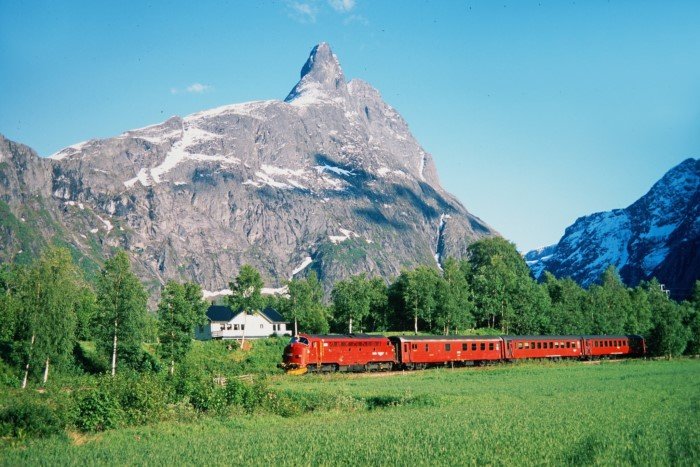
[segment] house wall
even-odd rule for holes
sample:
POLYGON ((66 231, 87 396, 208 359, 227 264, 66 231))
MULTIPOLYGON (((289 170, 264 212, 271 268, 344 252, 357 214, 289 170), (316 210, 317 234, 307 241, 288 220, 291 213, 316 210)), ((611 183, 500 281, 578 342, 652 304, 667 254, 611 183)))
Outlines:
POLYGON ((259 314, 249 315, 245 316, 241 313, 228 322, 212 322, 208 325, 205 325, 203 331, 197 328, 195 334, 197 339, 207 340, 212 338, 231 339, 240 339, 244 337, 249 338, 265 338, 274 334, 291 336, 291 330, 287 330, 285 323, 271 323, 266 318, 259 314), (241 329, 241 325, 245 326, 245 331, 241 329))

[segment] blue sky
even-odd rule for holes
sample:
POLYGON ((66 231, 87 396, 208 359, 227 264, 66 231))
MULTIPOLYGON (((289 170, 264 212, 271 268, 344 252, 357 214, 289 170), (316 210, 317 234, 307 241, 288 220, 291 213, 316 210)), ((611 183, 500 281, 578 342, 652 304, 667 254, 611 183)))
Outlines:
POLYGON ((215 106, 252 100, 284 98, 294 84, 312 46, 321 41, 329 42, 349 79, 359 77, 371 83, 404 116, 416 137, 434 157, 443 186, 457 196, 469 210, 486 221, 523 250, 554 243, 578 216, 628 205, 646 192, 666 171, 688 157, 700 157, 700 1, 430 1, 304 0, 208 2, 0 1, 0 133, 48 155, 74 142, 103 137, 215 106))

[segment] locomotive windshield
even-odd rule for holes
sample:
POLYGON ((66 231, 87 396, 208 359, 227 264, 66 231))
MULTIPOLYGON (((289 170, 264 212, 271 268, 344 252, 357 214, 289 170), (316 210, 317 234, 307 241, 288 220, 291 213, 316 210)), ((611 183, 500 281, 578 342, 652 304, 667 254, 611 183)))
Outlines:
POLYGON ((296 336, 291 338, 290 344, 297 343, 301 343, 305 345, 309 345, 309 342, 307 338, 303 337, 298 337, 296 336))

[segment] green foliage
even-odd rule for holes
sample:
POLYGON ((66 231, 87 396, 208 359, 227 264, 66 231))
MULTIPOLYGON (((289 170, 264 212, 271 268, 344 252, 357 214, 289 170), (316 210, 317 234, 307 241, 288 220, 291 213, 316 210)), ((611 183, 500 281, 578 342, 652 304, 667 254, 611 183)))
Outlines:
POLYGON ((249 314, 262 308, 264 301, 261 295, 261 290, 264 284, 259 272, 253 267, 247 264, 242 266, 236 278, 229 285, 232 294, 227 297, 229 306, 234 310, 242 310, 249 314))
POLYGON ((471 301, 471 292, 470 287, 457 261, 451 258, 447 258, 442 266, 443 270, 442 277, 437 283, 436 290, 436 298, 435 323, 438 329, 444 329, 444 334, 449 335, 451 330, 465 329, 474 326, 473 309, 473 305, 471 301))
POLYGON ((339 324, 344 323, 348 323, 348 332, 353 334, 353 323, 362 330, 362 321, 369 315, 372 302, 372 290, 368 283, 369 281, 363 273, 338 282, 335 285, 331 293, 331 297, 334 317, 339 324))
POLYGON ((12 349, 12 359, 17 366, 28 367, 29 374, 37 375, 43 370, 47 378, 49 368, 64 368, 70 364, 76 337, 77 310, 80 306, 80 297, 85 294, 86 286, 82 279, 80 272, 74 264, 68 250, 61 248, 51 247, 46 249, 38 259, 29 266, 16 268, 10 273, 5 275, 4 305, 0 306, 11 311, 4 312, 6 322, 11 329, 12 341, 10 345, 12 349))
POLYGON ((119 404, 118 398, 106 387, 94 388, 83 393, 79 396, 78 407, 78 415, 76 423, 77 428, 86 432, 94 432, 117 428, 124 423, 125 416, 124 412, 119 404))
POLYGON ((691 336, 689 331, 683 324, 683 317, 680 306, 668 298, 667 294, 662 290, 658 282, 655 279, 645 285, 651 307, 654 312, 652 320, 652 328, 649 335, 647 344, 649 349, 652 354, 665 356, 669 358, 675 356, 682 354, 691 336))
POLYGON ((95 319, 95 339, 98 352, 105 358, 111 361, 116 356, 115 366, 112 370, 113 375, 118 367, 138 367, 144 362, 141 347, 147 311, 147 295, 141 283, 131 270, 128 256, 125 251, 120 251, 112 258, 107 260, 97 283, 97 313, 95 319), (114 346, 116 338, 116 353, 114 346))
POLYGON ((75 312, 77 321, 76 326, 76 338, 79 340, 91 340, 93 332, 93 324, 97 310, 96 296, 93 290, 89 287, 83 287, 76 298, 75 312))
POLYGON ((169 363, 171 372, 173 374, 176 362, 180 362, 191 348, 195 326, 202 323, 206 307, 206 303, 201 299, 201 288, 194 284, 187 284, 183 285, 173 281, 169 281, 164 288, 158 308, 158 331, 160 345, 158 347, 159 354, 163 360, 169 363))
POLYGON ((59 414, 45 403, 41 403, 33 400, 22 400, 0 411, 0 437, 8 437, 21 439, 26 438, 36 438, 45 437, 63 432, 66 426, 66 420, 59 414))
POLYGON ((548 297, 541 288, 537 287, 530 275, 529 269, 513 244, 501 238, 496 237, 478 241, 470 245, 468 250, 469 258, 468 262, 463 268, 474 293, 475 317, 478 326, 500 327, 503 333, 539 333, 546 324, 543 318, 549 306, 548 297))
POLYGON ((315 272, 311 271, 308 277, 304 279, 293 279, 287 283, 289 291, 289 299, 279 299, 278 305, 281 312, 285 318, 294 323, 294 334, 296 335, 299 331, 308 333, 319 334, 327 333, 329 329, 328 318, 328 311, 323 302, 323 290, 315 272))

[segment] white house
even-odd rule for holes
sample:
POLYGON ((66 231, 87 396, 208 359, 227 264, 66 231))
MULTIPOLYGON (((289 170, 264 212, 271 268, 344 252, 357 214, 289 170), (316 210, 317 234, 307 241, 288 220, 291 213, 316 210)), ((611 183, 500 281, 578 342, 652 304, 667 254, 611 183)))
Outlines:
POLYGON ((274 335, 286 335, 291 336, 291 330, 287 330, 287 324, 284 319, 276 310, 269 308, 247 315, 240 311, 234 313, 229 306, 211 305, 206 313, 209 323, 203 326, 198 326, 195 330, 195 338, 200 340, 219 339, 265 338, 274 335))

